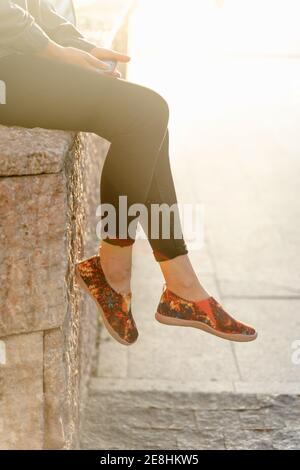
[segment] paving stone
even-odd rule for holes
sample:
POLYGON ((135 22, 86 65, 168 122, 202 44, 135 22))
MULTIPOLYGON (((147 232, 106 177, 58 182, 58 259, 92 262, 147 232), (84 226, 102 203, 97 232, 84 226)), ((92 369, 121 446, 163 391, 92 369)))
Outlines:
MULTIPOLYGON (((116 392, 120 390, 124 392, 147 392, 151 391, 156 392, 168 392, 187 393, 187 394, 199 392, 199 382, 194 380, 186 382, 179 382, 176 380, 160 380, 123 378, 94 378, 91 379, 90 385, 92 390, 96 389, 98 392, 102 391, 106 391, 116 392)), ((231 392, 235 391, 231 382, 201 381, 201 394, 231 392)))
POLYGON ((125 425, 118 425, 104 429, 94 428, 92 425, 87 433, 87 437, 83 434, 82 446, 86 449, 103 449, 107 450, 112 449, 120 450, 124 449, 128 450, 145 449, 177 449, 177 431, 173 430, 168 430, 146 429, 142 431, 125 425))
POLYGON ((242 430, 238 428, 237 430, 224 431, 225 441, 225 445, 226 449, 231 450, 273 450, 272 441, 272 437, 270 433, 266 431, 242 430))
POLYGON ((122 345, 116 342, 109 334, 104 332, 102 328, 100 340, 101 344, 99 352, 98 361, 98 365, 97 374, 103 378, 108 377, 112 377, 123 378, 127 377, 128 365, 128 352, 126 348, 122 345))
POLYGON ((212 431, 202 431, 183 433, 178 436, 177 441, 177 449, 192 450, 206 450, 210 449, 219 450, 224 450, 225 446, 223 433, 221 429, 212 431))
POLYGON ((279 428, 279 427, 283 429, 285 427, 290 430, 300 431, 300 414, 299 410, 296 410, 292 408, 284 407, 286 408, 277 408, 269 410, 265 410, 263 414, 264 419, 266 424, 270 428, 279 428))
POLYGON ((260 411, 261 410, 242 410, 244 411, 240 411, 239 415, 240 419, 240 425, 241 429, 246 430, 264 430, 266 426, 265 423, 264 417, 260 411))
POLYGON ((282 297, 291 298, 295 297, 300 299, 300 290, 296 286, 290 287, 283 285, 274 285, 275 282, 271 280, 269 282, 265 280, 249 280, 251 279, 243 280, 239 279, 235 280, 221 278, 219 281, 219 287, 222 294, 223 298, 232 298, 236 297, 241 298, 245 297, 248 298, 266 297, 278 299, 282 297))
POLYGON ((286 382, 278 381, 259 381, 261 382, 253 381, 234 381, 233 385, 235 391, 244 394, 246 394, 250 392, 256 394, 263 394, 267 393, 276 395, 285 394, 290 394, 294 396, 299 394, 300 386, 299 382, 293 381, 286 382))
POLYGON ((234 394, 227 393, 223 393, 216 396, 217 403, 218 409, 223 410, 255 410, 260 409, 262 405, 256 395, 250 394, 242 394, 244 395, 233 393, 234 394))
POLYGON ((151 390, 145 391, 125 391, 121 393, 117 390, 113 392, 109 389, 105 390, 97 388, 97 382, 93 381, 92 387, 90 389, 90 395, 89 404, 93 402, 96 404, 102 402, 109 407, 123 407, 130 406, 133 402, 136 407, 165 409, 169 408, 175 410, 218 410, 218 398, 217 394, 209 393, 203 394, 199 393, 179 392, 172 390, 166 392, 151 390))
POLYGON ((291 436, 290 445, 293 449, 297 445, 300 417, 297 396, 268 396, 244 395, 232 393, 179 393, 175 391, 150 390, 112 391, 109 387, 105 390, 96 386, 102 382, 94 378, 90 392, 84 426, 83 448, 107 447, 119 449, 129 448, 131 449, 144 448, 209 449, 273 449, 273 440, 277 447, 286 445, 286 440, 280 441, 285 435, 291 436), (152 433, 162 432, 168 435, 159 442, 152 437, 152 433), (123 437, 127 427, 130 437, 123 437), (169 431, 173 437, 170 442, 169 431))
POLYGON ((200 431, 205 430, 216 430, 220 431, 224 429, 236 428, 240 426, 239 413, 236 411, 221 411, 223 410, 215 411, 207 410, 203 411, 199 411, 195 411, 197 426, 200 431))
POLYGON ((148 429, 168 429, 179 430, 196 429, 195 416, 193 410, 176 410, 168 408, 147 408, 135 407, 125 414, 128 416, 127 422, 131 427, 140 428, 141 430, 148 429))
MULTIPOLYGON (((250 133, 242 144, 235 135, 235 150, 229 149, 230 144, 224 140, 210 149, 209 158, 205 161, 197 160, 198 171, 206 174, 206 179, 201 186, 201 197, 205 204, 206 226, 217 269, 223 295, 286 295, 299 294, 299 257, 297 257, 297 237, 299 240, 299 227, 293 222, 299 218, 299 210, 293 202, 299 165, 292 153, 286 149, 284 159, 275 146, 270 150, 264 151, 263 146, 254 149, 250 159, 251 146, 250 133), (266 170, 272 166, 272 181, 266 170), (289 240, 284 249, 282 251, 282 240, 289 240), (232 204, 238 192, 239 196, 238 203, 232 204), (230 159, 225 157, 227 151, 230 152, 230 159), (208 183, 213 180, 214 186, 208 183), (228 227, 235 228, 228 231, 228 227), (218 147, 223 144, 223 149, 218 147)), ((197 153, 205 152, 205 142, 195 138, 195 144, 190 156, 188 152, 185 153, 185 163, 197 153)), ((255 132, 254 130, 251 138, 255 141, 255 132)), ((197 186, 194 194, 200 194, 197 186)), ((273 122, 277 119, 273 117, 273 122)))
MULTIPOLYGON (((280 408, 275 408, 271 407, 273 408, 265 409, 260 411, 260 416, 263 421, 264 425, 264 428, 270 430, 282 429, 289 425, 284 414, 280 408)), ((298 414, 298 419, 300 419, 300 417, 298 414)))
POLYGON ((149 429, 157 430, 162 429, 169 430, 196 430, 195 416, 193 410, 175 410, 171 408, 155 408, 138 406, 133 402, 131 406, 120 406, 120 403, 114 407, 114 414, 108 414, 106 410, 110 408, 108 403, 106 403, 98 407, 97 412, 95 412, 93 406, 88 406, 86 411, 89 424, 87 425, 98 427, 99 429, 114 426, 116 427, 125 425, 131 428, 136 428, 142 431, 149 429))
MULTIPOLYGON (((295 309, 300 309, 300 300, 294 300, 290 302, 283 300, 226 299, 225 305, 230 312, 234 312, 240 319, 254 325, 258 332, 258 337, 255 342, 244 345, 235 343, 234 348, 241 375, 244 382, 258 382, 270 383, 269 393, 271 393, 272 382, 282 382, 283 384, 291 382, 298 382, 300 391, 299 375, 300 370, 298 365, 293 363, 292 356, 294 350, 292 347, 294 341, 298 339, 300 332, 300 318, 295 315, 295 309)), ((268 393, 268 389, 265 389, 265 393, 268 393)))
POLYGON ((282 408, 283 409, 296 409, 299 413, 300 409, 300 394, 282 394, 272 397, 268 397, 267 395, 264 399, 263 397, 262 400, 272 400, 272 403, 277 406, 282 408))
POLYGON ((146 378, 166 380, 176 380, 179 376, 182 381, 194 380, 205 381, 227 381, 229 376, 233 380, 239 378, 238 373, 229 343, 222 342, 217 338, 206 334, 196 329, 190 328, 180 328, 163 325, 157 323, 152 325, 152 332, 147 325, 147 331, 144 330, 143 338, 139 338, 136 344, 131 347, 129 351, 128 376, 131 378, 146 378), (216 350, 216 344, 219 346, 216 350))
POLYGON ((272 435, 273 448, 277 450, 300 450, 300 430, 294 431, 285 430, 281 430, 276 432, 272 435))

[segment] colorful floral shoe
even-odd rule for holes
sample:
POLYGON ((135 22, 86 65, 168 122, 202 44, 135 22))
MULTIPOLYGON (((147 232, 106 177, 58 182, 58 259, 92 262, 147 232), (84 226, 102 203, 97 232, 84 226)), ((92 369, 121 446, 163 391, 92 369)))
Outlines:
POLYGON ((97 255, 77 263, 76 266, 76 275, 78 282, 81 286, 92 298, 95 302, 100 312, 105 326, 112 337, 122 344, 126 345, 130 345, 136 341, 138 336, 138 332, 131 312, 131 292, 127 294, 118 293, 108 284, 101 266, 100 257, 97 255))
POLYGON ((255 340, 257 336, 255 329, 232 318, 213 297, 202 300, 196 302, 187 300, 180 297, 168 289, 164 284, 163 292, 161 296, 157 311, 155 316, 158 321, 167 325, 188 326, 198 328, 212 334, 227 340, 242 342, 246 342, 255 340))

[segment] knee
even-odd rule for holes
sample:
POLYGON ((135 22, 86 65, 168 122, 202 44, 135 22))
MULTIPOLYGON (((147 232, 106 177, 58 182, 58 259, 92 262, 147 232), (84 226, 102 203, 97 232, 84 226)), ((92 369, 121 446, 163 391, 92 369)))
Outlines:
POLYGON ((168 103, 164 97, 154 90, 150 88, 143 87, 143 91, 142 95, 139 100, 140 104, 139 109, 140 116, 139 122, 144 123, 146 122, 152 126, 153 124, 157 127, 165 129, 167 127, 169 119, 169 107, 168 103))
POLYGON ((118 103, 117 104, 119 110, 113 123, 113 133, 112 131, 107 139, 111 141, 116 137, 123 134, 136 132, 137 135, 142 134, 146 136, 155 136, 161 139, 167 128, 169 120, 169 105, 164 97, 154 90, 145 86, 129 82, 116 82, 120 87, 117 94, 118 103))
POLYGON ((157 92, 153 90, 150 90, 151 110, 153 110, 153 112, 155 119, 159 121, 165 127, 167 126, 169 119, 169 106, 167 101, 162 95, 157 92))

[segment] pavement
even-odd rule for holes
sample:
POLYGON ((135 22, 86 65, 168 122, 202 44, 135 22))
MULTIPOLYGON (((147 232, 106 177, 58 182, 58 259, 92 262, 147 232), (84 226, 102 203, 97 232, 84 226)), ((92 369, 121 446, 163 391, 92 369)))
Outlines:
POLYGON ((191 249, 190 256, 204 286, 233 316, 256 327, 259 337, 252 343, 242 344, 227 342, 194 329, 173 327, 158 324, 154 318, 163 283, 159 267, 154 261, 147 240, 138 240, 135 247, 133 265, 133 311, 140 334, 137 343, 128 348, 118 344, 102 329, 98 356, 95 365, 82 435, 82 448, 117 449, 177 449, 300 448, 300 314, 300 206, 297 198, 300 180, 300 147, 298 128, 300 113, 300 102, 297 84, 300 80, 300 61, 250 59, 215 59, 203 57, 195 72, 190 74, 171 67, 176 57, 166 51, 184 50, 184 40, 170 31, 162 47, 163 24, 157 21, 155 38, 151 32, 151 21, 146 25, 150 7, 143 6, 132 19, 130 52, 134 60, 130 65, 128 79, 154 88, 167 98, 170 106, 170 156, 179 202, 200 204, 204 212, 204 245, 199 249, 191 249))

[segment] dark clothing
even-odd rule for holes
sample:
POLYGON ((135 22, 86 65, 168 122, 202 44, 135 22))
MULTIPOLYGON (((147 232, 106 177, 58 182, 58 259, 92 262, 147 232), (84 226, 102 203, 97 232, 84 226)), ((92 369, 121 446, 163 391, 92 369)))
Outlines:
POLYGON ((72 46, 89 52, 95 45, 85 40, 79 31, 69 22, 58 14, 47 0, 0 0, 0 58, 14 52, 25 53, 32 53, 37 52, 45 48, 50 38, 57 43, 64 46, 72 46))
MULTIPOLYGON (((187 253, 185 241, 174 237, 174 219, 170 219, 170 237, 164 239, 160 230, 158 239, 152 238, 151 229, 151 203, 158 204, 176 205, 176 195, 169 160, 168 106, 165 100, 156 92, 146 87, 120 79, 114 78, 73 65, 60 63, 50 59, 39 58, 33 54, 45 48, 50 38, 61 45, 72 46, 89 51, 95 46, 84 39, 74 26, 56 13, 47 0, 0 0, 0 79, 6 83, 6 104, 0 106, 0 124, 21 126, 30 128, 35 127, 93 132, 112 142, 104 164, 101 179, 101 204, 110 203, 116 210, 117 222, 122 211, 119 207, 119 196, 127 196, 127 207, 140 203, 145 204, 148 210, 148 219, 139 219, 146 229, 157 262, 187 253)), ((118 222, 115 237, 105 238, 108 242, 122 246, 131 245, 134 241, 135 233, 120 234, 118 222)), ((138 216, 126 215, 125 228, 138 220, 138 216)))
MULTIPOLYGON (((157 92, 144 86, 125 80, 111 77, 74 65, 66 64, 30 55, 14 54, 0 59, 0 79, 6 82, 6 105, 0 105, 0 124, 23 126, 29 128, 36 127, 91 132, 95 133, 111 142, 101 175, 101 204, 110 203, 115 207, 118 215, 119 196, 127 195, 127 207, 135 203, 145 203, 150 213, 150 203, 176 205, 176 195, 169 160, 168 104, 157 92)), ((157 262, 187 253, 184 239, 175 239, 173 235, 173 226, 171 222, 171 235, 169 239, 156 239, 148 237, 157 262)), ((110 242, 121 246, 134 243, 134 237, 127 237, 127 240, 110 240, 110 242)), ((137 218, 129 217, 127 223, 137 218)))

